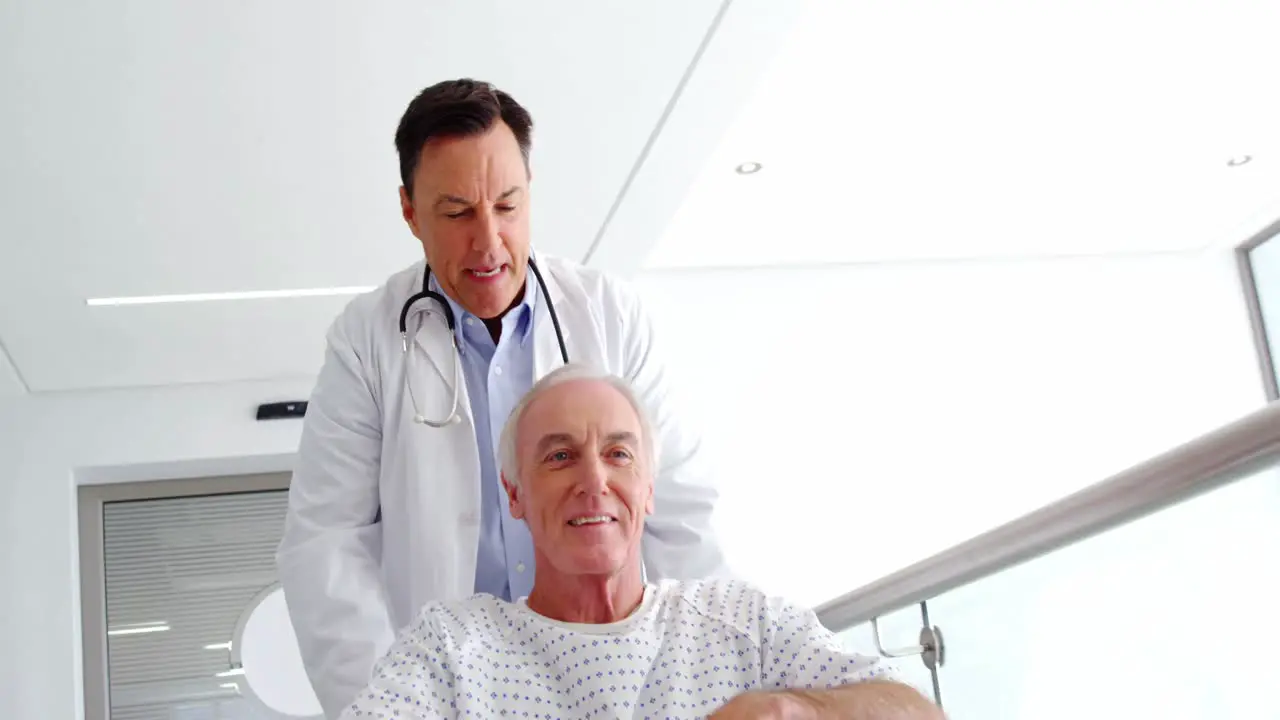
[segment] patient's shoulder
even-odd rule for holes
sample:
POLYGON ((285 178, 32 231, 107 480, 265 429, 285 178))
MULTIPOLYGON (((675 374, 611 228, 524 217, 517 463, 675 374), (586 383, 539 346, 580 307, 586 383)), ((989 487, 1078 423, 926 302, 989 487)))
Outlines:
POLYGON ((685 611, 694 613, 709 623, 719 623, 761 642, 771 629, 786 617, 810 613, 808 609, 780 597, 771 596, 752 584, 733 578, 710 578, 705 580, 685 581, 668 581, 664 589, 668 604, 682 606, 685 611))
POLYGON ((458 646, 465 645, 469 639, 481 636, 492 635, 497 628, 507 627, 511 621, 511 604, 487 594, 480 593, 461 600, 428 602, 421 609, 409 632, 421 638, 433 637, 458 646))
POLYGON ((782 601, 768 595, 760 588, 748 582, 735 578, 716 577, 699 580, 665 581, 663 585, 667 596, 699 609, 702 613, 716 616, 729 615, 736 615, 744 611, 751 614, 766 607, 772 602, 782 601))

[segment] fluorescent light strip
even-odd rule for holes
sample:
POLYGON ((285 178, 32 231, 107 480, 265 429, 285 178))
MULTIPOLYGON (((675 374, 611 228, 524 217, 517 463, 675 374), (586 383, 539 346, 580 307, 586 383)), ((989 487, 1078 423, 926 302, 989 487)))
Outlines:
POLYGON ((123 627, 107 631, 108 636, 119 636, 141 634, 169 631, 171 627, 167 624, 161 623, 154 623, 128 627, 123 627))
POLYGON ((315 297, 361 294, 376 289, 371 286, 351 286, 347 287, 315 288, 303 289, 184 294, 122 297, 90 298, 85 301, 88 306, 118 306, 223 301, 315 297))
POLYGON ((232 642, 228 641, 223 643, 212 644, 204 646, 204 649, 209 650, 230 650, 232 646, 232 642))
POLYGON ((230 670, 222 672, 217 673, 215 676, 220 678, 225 677, 242 676, 246 673, 243 668, 235 668, 230 670))

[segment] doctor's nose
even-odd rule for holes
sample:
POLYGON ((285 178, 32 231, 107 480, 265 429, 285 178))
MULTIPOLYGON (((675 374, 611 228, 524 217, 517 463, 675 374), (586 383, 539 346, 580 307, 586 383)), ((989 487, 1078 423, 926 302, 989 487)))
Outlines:
POLYGON ((483 253, 496 249, 502 245, 499 221, 491 209, 477 214, 476 221, 473 227, 472 250, 483 253))

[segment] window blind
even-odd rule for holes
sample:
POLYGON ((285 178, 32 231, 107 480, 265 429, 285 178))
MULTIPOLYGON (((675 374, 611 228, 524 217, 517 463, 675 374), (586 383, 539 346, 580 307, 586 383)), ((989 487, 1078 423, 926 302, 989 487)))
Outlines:
POLYGON ((282 533, 288 491, 270 491, 106 503, 103 512, 103 544, 111 720, 276 720, 276 714, 241 695, 237 688, 238 677, 230 664, 230 643, 237 621, 260 590, 277 582, 274 555, 282 533))

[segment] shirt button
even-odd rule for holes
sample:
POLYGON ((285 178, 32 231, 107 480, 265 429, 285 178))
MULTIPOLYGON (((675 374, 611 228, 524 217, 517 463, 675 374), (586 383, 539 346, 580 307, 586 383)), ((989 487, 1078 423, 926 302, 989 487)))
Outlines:
POLYGON ((497 375, 502 375, 503 371, 501 367, 496 365, 494 367, 494 373, 497 375))
POLYGON ((468 326, 474 326, 475 324, 475 319, 470 317, 468 317, 465 321, 468 326))
POLYGON ((522 562, 519 562, 516 567, 517 572, 523 573, 525 570, 526 565, 522 562))

